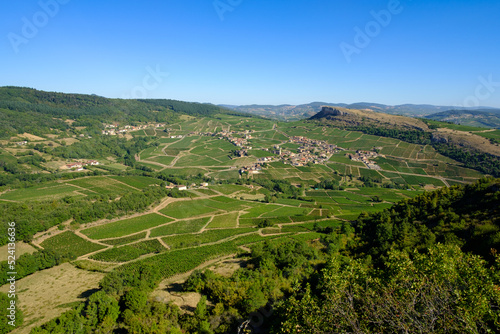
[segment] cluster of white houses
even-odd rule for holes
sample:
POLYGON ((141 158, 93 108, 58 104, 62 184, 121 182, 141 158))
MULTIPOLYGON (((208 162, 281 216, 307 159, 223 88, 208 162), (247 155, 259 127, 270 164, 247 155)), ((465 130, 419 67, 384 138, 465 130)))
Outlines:
POLYGON ((141 130, 149 128, 157 128, 165 126, 165 124, 158 123, 155 123, 151 124, 147 124, 135 126, 129 125, 120 126, 117 124, 104 124, 105 130, 101 131, 103 135, 110 135, 115 136, 113 135, 123 134, 130 131, 134 131, 141 130))
POLYGON ((382 156, 377 153, 377 152, 373 151, 369 151, 357 150, 355 154, 348 154, 347 156, 353 161, 361 162, 363 163, 370 169, 380 170, 381 169, 379 165, 377 165, 374 161, 370 160, 379 156, 382 156))
POLYGON ((330 144, 324 141, 312 139, 300 136, 294 136, 290 138, 289 142, 302 145, 297 149, 297 153, 294 153, 287 150, 282 150, 279 146, 277 147, 275 153, 279 154, 284 163, 293 165, 294 166, 303 166, 309 163, 317 164, 326 162, 333 154, 343 149, 334 144, 330 144))
POLYGON ((227 131, 223 131, 219 133, 218 132, 219 138, 220 139, 226 139, 234 145, 243 149, 247 150, 251 150, 253 148, 249 146, 248 145, 248 139, 252 139, 251 130, 246 130, 244 133, 232 131, 234 132, 227 131))
POLYGON ((185 190, 198 188, 201 187, 208 187, 209 184, 205 182, 203 182, 198 185, 194 183, 189 186, 183 185, 178 185, 170 184, 165 186, 165 188, 170 189, 177 189, 181 191, 185 190))
POLYGON ((239 172, 240 174, 244 174, 247 173, 248 175, 259 174, 262 170, 262 165, 259 163, 257 163, 253 165, 240 168, 239 172))
POLYGON ((69 169, 78 171, 82 171, 84 168, 82 167, 89 166, 95 166, 100 164, 98 161, 94 160, 88 160, 90 161, 82 162, 76 162, 65 165, 66 168, 69 169))

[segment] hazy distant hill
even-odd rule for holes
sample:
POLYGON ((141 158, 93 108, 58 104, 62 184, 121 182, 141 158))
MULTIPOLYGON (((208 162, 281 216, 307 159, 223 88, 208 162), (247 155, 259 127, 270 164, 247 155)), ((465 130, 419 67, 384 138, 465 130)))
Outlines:
MULTIPOLYGON (((309 118, 321 111, 321 107, 325 105, 342 107, 351 109, 366 110, 396 115, 401 115, 415 117, 421 117, 450 110, 457 109, 453 106, 440 106, 421 104, 423 105, 407 104, 393 106, 381 104, 365 102, 353 103, 354 104, 338 103, 314 102, 309 104, 297 105, 244 105, 240 106, 228 105, 220 105, 224 107, 242 112, 260 115, 265 117, 283 120, 293 120, 309 118)), ((494 109, 486 107, 478 107, 476 108, 466 108, 467 111, 479 110, 483 111, 500 112, 500 109, 494 109)))
POLYGON ((481 127, 500 128, 500 110, 496 109, 488 109, 486 110, 450 110, 426 116, 426 118, 439 121, 449 122, 462 125, 481 127))
POLYGON ((314 102, 309 104, 297 105, 244 105, 240 106, 228 105, 220 105, 223 107, 241 112, 253 114, 265 117, 282 120, 298 120, 308 118, 319 112, 324 105, 333 105, 345 107, 347 104, 337 103, 314 102))

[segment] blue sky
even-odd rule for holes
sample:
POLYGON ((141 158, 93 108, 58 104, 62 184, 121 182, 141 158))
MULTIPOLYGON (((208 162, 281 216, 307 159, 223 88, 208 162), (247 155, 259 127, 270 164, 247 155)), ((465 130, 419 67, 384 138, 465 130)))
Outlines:
POLYGON ((313 1, 227 0, 140 1, 124 0, 24 0, 5 2, 0 17, 0 86, 8 85, 23 86, 52 91, 93 94, 109 97, 142 97, 231 104, 298 104, 316 101, 353 103, 363 101, 390 104, 416 103, 423 104, 485 106, 500 107, 500 19, 500 2, 496 0, 458 0, 450 1, 430 0, 352 1, 320 0, 313 1))

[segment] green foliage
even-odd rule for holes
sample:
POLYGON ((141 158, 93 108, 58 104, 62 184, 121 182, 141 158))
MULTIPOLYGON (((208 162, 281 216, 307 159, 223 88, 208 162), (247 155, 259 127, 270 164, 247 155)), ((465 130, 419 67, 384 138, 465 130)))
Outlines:
POLYGON ((492 248, 500 249, 500 240, 498 236, 500 232, 500 204, 499 180, 483 179, 475 184, 441 189, 399 202, 389 209, 367 215, 360 215, 357 222, 356 227, 360 241, 357 249, 358 253, 371 255, 376 262, 384 258, 389 250, 394 247, 401 250, 411 251, 415 248, 425 249, 437 242, 457 244, 467 250, 488 258, 492 248))
MULTIPOLYGON (((17 273, 16 278, 18 280, 34 273, 40 270, 46 269, 75 259, 75 255, 71 253, 58 253, 51 250, 42 250, 31 254, 27 253, 16 258, 15 268, 17 273)), ((5 282, 8 277, 7 273, 13 271, 9 269, 8 261, 4 261, 0 263, 0 281, 5 282)))
POLYGON ((147 293, 141 290, 136 289, 132 289, 128 291, 127 291, 122 298, 125 308, 135 313, 139 313, 145 308, 147 303, 148 297, 147 293))
POLYGON ((153 213, 151 214, 143 215, 141 216, 117 221, 83 230, 82 233, 93 239, 97 239, 116 238, 139 232, 153 227, 171 222, 172 219, 153 213))
POLYGON ((154 289, 162 278, 160 271, 159 266, 144 261, 135 263, 125 268, 123 266, 104 277, 99 284, 102 290, 106 293, 112 295, 120 295, 127 290, 133 288, 146 291, 150 291, 154 289))
POLYGON ((296 289, 294 295, 289 299, 280 303, 278 313, 282 320, 280 326, 275 328, 274 333, 312 333, 325 332, 388 333, 410 332, 427 333, 473 333, 496 332, 500 326, 500 316, 496 310, 500 304, 500 292, 497 287, 498 277, 479 257, 464 253, 456 246, 437 245, 431 248, 426 254, 391 251, 385 263, 386 270, 381 272, 368 266, 363 261, 334 257, 322 272, 319 284, 315 290, 308 287, 304 290, 296 289))
POLYGON ((268 220, 270 219, 263 219, 258 222, 257 227, 262 228, 264 228, 272 226, 272 223, 268 220))
POLYGON ((257 179, 253 182, 268 190, 273 191, 284 194, 288 197, 297 199, 301 195, 302 191, 298 188, 290 183, 288 180, 274 179, 257 179))
MULTIPOLYGON (((137 122, 169 122, 178 119, 172 110, 152 101, 122 100, 108 99, 92 95, 68 94, 38 91, 33 89, 16 87, 0 87, 0 109, 5 110, 1 113, 0 122, 0 134, 4 137, 26 132, 38 135, 53 133, 52 129, 63 131, 70 127, 63 120, 67 118, 78 120, 74 126, 86 126, 92 129, 100 129, 102 123, 123 122, 131 124, 137 122), (21 112, 24 117, 18 117, 21 112)), ((175 112, 183 112, 184 106, 187 111, 191 111, 191 104, 177 101, 175 112)), ((200 105, 200 109, 211 109, 210 105, 200 105)))
POLYGON ((107 262, 125 262, 130 261, 136 259, 145 254, 160 253, 166 251, 162 244, 158 240, 154 239, 136 243, 135 243, 115 248, 112 248, 93 255, 89 257, 95 260, 107 262))
POLYGON ((247 233, 255 232, 255 229, 251 228, 231 228, 233 229, 209 230, 202 233, 198 234, 180 235, 167 237, 161 239, 173 249, 183 248, 197 246, 208 243, 215 242, 234 236, 247 233))
POLYGON ((167 110, 171 110, 175 112, 181 112, 189 115, 196 116, 214 116, 220 113, 225 113, 248 117, 248 115, 242 113, 230 112, 226 109, 213 105, 208 104, 192 103, 173 100, 166 100, 149 99, 145 100, 139 100, 139 101, 150 105, 156 108, 159 106, 163 107, 167 110))
POLYGON ((313 186, 313 188, 325 189, 336 190, 340 190, 340 184, 338 180, 330 179, 326 179, 322 181, 313 186))
POLYGON ((300 270, 301 267, 307 264, 309 260, 316 258, 318 255, 316 251, 304 242, 287 239, 276 242, 266 242, 263 244, 259 244, 252 248, 252 261, 258 268, 276 268, 282 271, 287 272, 300 270))
POLYGON ((466 167, 478 170, 482 173, 491 175, 494 177, 500 177, 500 162, 499 157, 488 153, 479 152, 467 149, 463 147, 459 147, 449 144, 438 143, 434 145, 435 149, 440 153, 464 164, 466 167))
POLYGON ((36 334, 59 333, 110 333, 115 327, 120 311, 117 300, 107 295, 103 291, 99 291, 90 296, 85 304, 81 304, 76 308, 66 312, 58 318, 50 321, 40 327, 32 329, 31 333, 36 334))
POLYGON ((150 291, 155 288, 162 279, 191 270, 202 263, 212 258, 234 253, 238 250, 231 242, 212 245, 169 252, 161 254, 138 261, 129 263, 119 267, 105 277, 100 283, 101 288, 108 294, 121 294, 128 289, 135 288, 142 290, 150 291))
POLYGON ((137 333, 152 334, 159 333, 182 334, 178 322, 180 315, 180 311, 178 307, 172 304, 166 304, 162 302, 152 301, 148 301, 146 305, 141 309, 136 311, 126 308, 122 313, 122 321, 117 325, 129 333, 137 333))
POLYGON ((43 241, 41 245, 44 249, 49 250, 60 253, 68 253, 72 254, 77 257, 105 248, 104 246, 97 244, 91 242, 84 239, 69 231, 65 231, 65 232, 58 234, 43 241))

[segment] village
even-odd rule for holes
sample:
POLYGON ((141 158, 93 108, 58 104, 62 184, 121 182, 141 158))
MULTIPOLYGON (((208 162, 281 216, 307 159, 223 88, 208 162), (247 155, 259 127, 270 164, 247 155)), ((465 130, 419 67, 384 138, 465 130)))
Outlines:
POLYGON ((333 154, 344 150, 336 145, 327 143, 326 141, 317 140, 299 136, 294 136, 289 139, 290 143, 300 144, 301 146, 297 149, 297 153, 293 153, 287 150, 282 150, 279 146, 277 152, 285 164, 290 164, 294 166, 303 166, 311 163, 316 164, 324 163, 330 159, 333 154))
MULTIPOLYGON (((312 164, 322 164, 327 162, 333 154, 346 150, 336 145, 329 143, 323 140, 312 139, 301 136, 291 136, 287 141, 275 146, 271 149, 265 148, 261 150, 273 153, 266 157, 260 157, 256 163, 239 168, 240 175, 247 174, 247 175, 260 174, 267 163, 279 161, 297 167, 306 166, 312 164), (281 147, 287 143, 297 144, 300 145, 295 152, 281 147)), ((249 155, 248 151, 253 149, 250 145, 249 140, 254 138, 252 134, 255 130, 247 130, 243 132, 222 130, 221 132, 207 132, 203 133, 193 132, 187 135, 217 136, 220 140, 227 140, 239 149, 232 152, 235 157, 244 157, 249 155)), ((345 155, 353 161, 362 162, 367 168, 380 171, 381 167, 372 160, 380 155, 375 151, 369 151, 357 150, 355 154, 349 153, 345 155)), ((103 130, 103 135, 113 135, 122 134, 129 131, 135 131, 150 128, 158 128, 166 125, 157 123, 159 124, 148 124, 135 126, 127 125, 121 127, 115 124, 104 124, 107 130, 103 130)), ((91 165, 99 165, 98 161, 90 161, 88 162, 77 162, 63 166, 63 168, 80 171, 86 166, 91 165)), ((182 138, 185 136, 179 135, 171 135, 170 138, 182 138)), ((185 190, 178 187, 179 190, 185 190)))
POLYGON ((101 130, 103 135, 107 135, 114 136, 120 134, 124 134, 131 131, 135 131, 147 129, 150 128, 154 128, 152 129, 163 127, 165 126, 165 124, 157 123, 153 123, 149 124, 146 124, 134 126, 130 125, 119 126, 118 124, 104 124, 105 130, 101 130))
MULTIPOLYGON (((300 146, 295 153, 281 147, 283 144, 274 146, 271 150, 264 148, 261 150, 272 152, 273 155, 259 158, 257 163, 239 168, 240 175, 246 174, 251 175, 261 173, 263 167, 268 163, 278 161, 298 167, 305 166, 309 164, 322 164, 327 162, 333 154, 346 150, 334 144, 330 144, 325 141, 321 140, 312 139, 300 136, 293 136, 289 138, 288 143, 299 144, 300 146)), ((238 148, 233 154, 237 157, 241 157, 248 156, 248 150, 253 149, 249 144, 248 140, 253 138, 250 130, 248 130, 244 132, 224 131, 216 134, 212 133, 205 133, 201 135, 211 136, 218 135, 220 139, 226 139, 238 148)), ((367 168, 377 170, 382 169, 372 160, 380 155, 375 151, 365 151, 359 150, 354 154, 345 155, 352 160, 364 163, 367 168)))
POLYGON ((357 150, 355 154, 348 154, 347 156, 353 161, 361 162, 365 164, 365 166, 369 168, 370 169, 379 170, 382 168, 381 167, 371 160, 380 156, 385 158, 385 156, 384 155, 380 155, 375 151, 369 151, 357 150))

